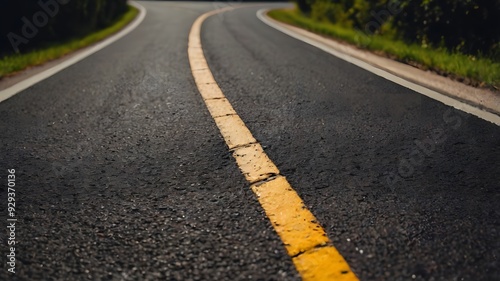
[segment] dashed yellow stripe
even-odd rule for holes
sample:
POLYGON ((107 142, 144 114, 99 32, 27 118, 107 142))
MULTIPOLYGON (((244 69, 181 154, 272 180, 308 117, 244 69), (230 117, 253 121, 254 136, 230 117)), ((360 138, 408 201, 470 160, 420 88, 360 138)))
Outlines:
POLYGON ((199 91, 206 104, 209 111, 233 155, 240 169, 253 190, 285 247, 302 279, 307 281, 336 280, 349 281, 358 280, 344 259, 332 245, 323 229, 295 191, 284 177, 280 175, 278 168, 272 162, 228 101, 217 84, 209 68, 203 53, 200 34, 202 24, 205 19, 212 15, 232 9, 232 6, 206 13, 197 18, 192 27, 189 35, 188 54, 193 76, 199 91))

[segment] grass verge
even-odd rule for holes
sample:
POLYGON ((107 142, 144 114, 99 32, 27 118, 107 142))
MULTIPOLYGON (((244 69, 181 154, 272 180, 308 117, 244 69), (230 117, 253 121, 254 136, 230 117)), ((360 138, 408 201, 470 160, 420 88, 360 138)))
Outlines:
POLYGON ((427 70, 431 70, 443 75, 474 86, 493 88, 499 91, 500 87, 500 62, 485 58, 480 58, 458 53, 452 53, 443 49, 426 48, 415 44, 408 44, 402 41, 389 38, 377 35, 369 36, 365 35, 361 32, 330 23, 317 22, 303 15, 297 10, 280 9, 271 11, 267 14, 276 20, 302 28, 312 32, 342 40, 361 48, 366 49, 380 53, 393 59, 427 70))
POLYGON ((97 42, 119 31, 134 19, 138 13, 138 9, 129 5, 128 7, 128 11, 116 20, 114 24, 104 29, 99 30, 80 38, 74 38, 66 41, 53 43, 46 47, 23 54, 8 55, 0 58, 0 79, 8 75, 24 69, 31 66, 36 66, 51 60, 59 58, 72 52, 97 42))

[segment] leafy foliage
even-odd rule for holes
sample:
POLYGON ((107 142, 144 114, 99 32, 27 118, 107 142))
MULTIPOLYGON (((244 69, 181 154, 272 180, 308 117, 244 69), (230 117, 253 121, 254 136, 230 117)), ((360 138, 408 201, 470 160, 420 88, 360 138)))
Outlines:
POLYGON ((425 0, 421 1, 409 0, 296 0, 298 8, 306 15, 317 21, 326 21, 346 27, 358 29, 368 34, 388 34, 395 35, 406 42, 419 44, 424 47, 430 46, 473 55, 488 56, 500 61, 500 1, 496 0, 425 0))
POLYGON ((22 53, 50 43, 80 37, 91 32, 108 26, 127 11, 127 7, 126 0, 21 0, 11 1, 3 0, 3 7, 0 11, 0 54, 6 54, 11 53, 17 50, 22 53), (13 47, 13 41, 18 43, 16 47, 13 47))
POLYGON ((436 71, 441 74, 446 75, 475 86, 483 86, 496 89, 500 89, 500 62, 496 62, 491 59, 484 57, 480 57, 474 58, 469 55, 449 51, 443 48, 425 48, 418 44, 404 42, 404 41, 377 34, 370 36, 360 36, 360 31, 352 28, 326 22, 319 22, 306 16, 302 13, 295 10, 277 9, 269 12, 268 15, 277 20, 303 28, 321 34, 339 39, 357 46, 361 48, 375 51, 379 54, 384 54, 396 60, 414 65, 424 69, 436 71))

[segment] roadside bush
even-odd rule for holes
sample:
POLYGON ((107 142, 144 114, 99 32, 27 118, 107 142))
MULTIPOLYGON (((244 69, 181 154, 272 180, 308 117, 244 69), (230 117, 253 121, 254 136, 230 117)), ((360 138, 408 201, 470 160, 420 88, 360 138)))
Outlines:
POLYGON ((484 0, 439 0, 411 1, 407 0, 404 4, 404 8, 402 12, 394 17, 394 25, 398 29, 405 40, 426 45, 427 44, 439 47, 443 47, 449 50, 472 54, 489 54, 498 57, 498 51, 500 40, 500 1, 484 0))
POLYGON ((430 46, 438 48, 444 48, 450 51, 491 57, 495 60, 500 60, 500 1, 496 0, 426 0, 420 1, 410 0, 297 0, 297 6, 305 14, 315 20, 322 21, 327 21, 350 28, 354 28, 372 33, 383 34, 385 30, 390 30, 389 34, 394 34, 409 43, 416 43, 425 47, 430 46), (398 7, 398 13, 389 13, 387 8, 391 5, 398 7))
POLYGON ((127 10, 126 0, 41 0, 37 1, 29 0, 18 0, 14 1, 6 1, 0 11, 0 55, 11 53, 16 51, 23 52, 48 44, 82 36, 98 29, 108 26, 127 10))

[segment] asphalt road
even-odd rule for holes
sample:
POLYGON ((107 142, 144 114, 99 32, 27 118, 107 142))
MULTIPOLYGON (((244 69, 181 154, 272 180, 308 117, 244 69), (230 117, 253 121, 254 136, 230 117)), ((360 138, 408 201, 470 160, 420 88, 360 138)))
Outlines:
MULTIPOLYGON (((108 47, 0 104, 1 181, 0 209, 4 225, 7 205, 6 168, 16 168, 17 263, 15 276, 7 272, 7 230, 0 233, 3 259, 0 280, 300 280, 284 248, 225 145, 194 84, 187 57, 187 38, 192 23, 201 13, 226 5, 207 2, 140 2, 148 11, 146 19, 136 30, 108 47)), ((256 18, 256 10, 276 4, 258 4, 210 17, 202 27, 202 42, 208 63, 222 90, 251 131, 324 227, 334 244, 361 280, 500 280, 500 164, 500 127, 458 111, 369 73, 269 27, 256 18)))

